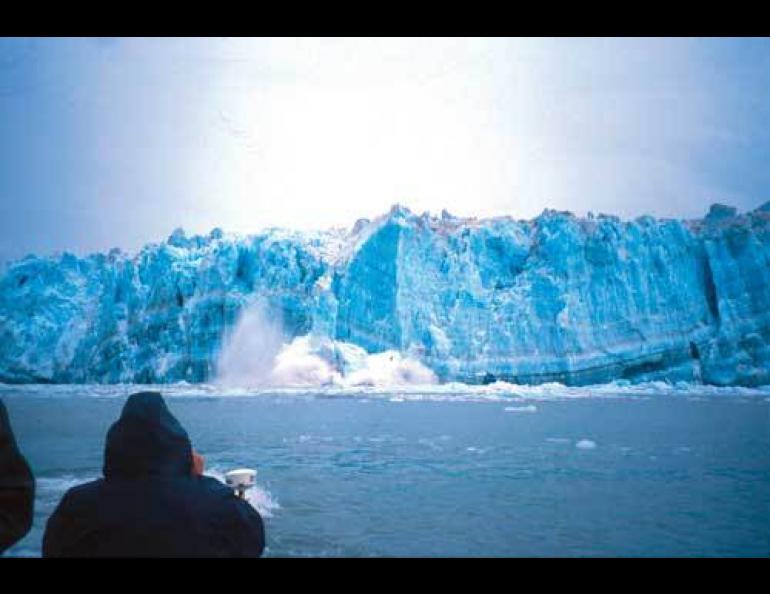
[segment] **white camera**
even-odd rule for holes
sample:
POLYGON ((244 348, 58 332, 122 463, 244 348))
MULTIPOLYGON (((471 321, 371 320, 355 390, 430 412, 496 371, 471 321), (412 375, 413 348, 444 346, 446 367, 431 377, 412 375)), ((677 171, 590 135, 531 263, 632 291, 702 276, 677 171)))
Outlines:
POLYGON ((245 499, 245 491, 254 486, 257 472, 255 469, 243 468, 230 471, 225 474, 225 480, 227 485, 234 489, 239 498, 245 499))

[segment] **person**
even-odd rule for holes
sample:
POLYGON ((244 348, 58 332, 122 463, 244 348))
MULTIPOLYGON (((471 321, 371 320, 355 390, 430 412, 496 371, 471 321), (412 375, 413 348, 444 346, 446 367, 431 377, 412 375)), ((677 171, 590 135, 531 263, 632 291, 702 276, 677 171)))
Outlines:
POLYGON ((4 403, 0 399, 0 554, 25 536, 32 526, 35 485, 34 478, 27 462, 18 449, 10 424, 9 418, 4 403))
POLYGON ((168 409, 161 395, 156 392, 140 392, 129 397, 118 420, 109 429, 106 441, 103 470, 104 478, 72 488, 66 493, 47 523, 43 541, 43 557, 260 557, 264 548, 264 525, 259 513, 220 481, 203 475, 203 458, 193 452, 187 433, 168 409))

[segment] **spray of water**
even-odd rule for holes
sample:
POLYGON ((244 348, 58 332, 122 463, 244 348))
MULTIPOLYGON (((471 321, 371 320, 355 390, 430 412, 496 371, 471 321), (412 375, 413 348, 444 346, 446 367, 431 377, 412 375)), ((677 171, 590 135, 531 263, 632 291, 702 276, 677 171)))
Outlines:
POLYGON ((276 357, 272 371, 271 378, 275 385, 285 386, 302 385, 322 386, 329 385, 340 385, 344 382, 341 373, 334 368, 333 364, 321 357, 313 348, 313 336, 302 336, 294 339, 291 343, 284 345, 276 357))
POLYGON ((356 345, 310 335, 297 337, 290 341, 284 336, 280 317, 262 303, 257 303, 243 311, 233 330, 225 337, 217 366, 217 383, 227 387, 326 386, 377 386, 431 384, 438 383, 435 374, 418 361, 406 357, 397 351, 370 354, 356 345))
POLYGON ((232 331, 225 335, 221 351, 218 358, 216 375, 218 383, 227 386, 266 386, 272 384, 271 377, 276 357, 284 344, 284 339, 280 314, 273 311, 260 301, 243 309, 232 331))

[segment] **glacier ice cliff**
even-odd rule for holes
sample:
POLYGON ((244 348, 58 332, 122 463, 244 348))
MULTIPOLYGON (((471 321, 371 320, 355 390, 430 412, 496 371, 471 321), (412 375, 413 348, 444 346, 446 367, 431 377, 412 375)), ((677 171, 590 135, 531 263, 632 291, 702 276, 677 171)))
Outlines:
POLYGON ((248 237, 229 235, 216 228, 209 235, 188 237, 178 229, 163 243, 149 245, 133 256, 118 250, 79 258, 71 254, 27 258, 8 264, 0 275, 0 382, 129 383, 203 382, 214 379, 223 342, 243 311, 257 302, 275 314, 287 344, 299 337, 334 367, 344 370, 347 352, 374 354, 395 351, 428 367, 441 381, 590 384, 619 379, 697 381, 718 385, 770 385, 770 207, 769 203, 743 215, 728 207, 715 204, 703 219, 684 221, 641 217, 630 222, 606 215, 582 217, 549 210, 529 222, 503 217, 480 220, 415 214, 398 205, 374 221, 360 220, 352 229, 302 233, 272 228, 248 237))

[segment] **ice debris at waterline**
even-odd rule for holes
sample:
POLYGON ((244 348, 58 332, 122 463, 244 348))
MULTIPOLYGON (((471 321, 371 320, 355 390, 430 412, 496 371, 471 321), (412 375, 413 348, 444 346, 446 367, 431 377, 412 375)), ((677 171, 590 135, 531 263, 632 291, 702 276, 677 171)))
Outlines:
POLYGON ((311 335, 295 337, 289 344, 282 341, 280 330, 281 323, 268 317, 264 307, 258 305, 247 308, 235 327, 235 331, 224 339, 215 374, 218 385, 225 387, 331 386, 373 386, 428 385, 438 383, 435 374, 421 363, 403 356, 399 351, 385 351, 381 353, 369 354, 360 346, 311 335))
MULTIPOLYGON (((206 236, 188 237, 178 229, 164 243, 149 245, 132 257, 117 250, 81 258, 70 254, 27 258, 7 265, 0 276, 0 381, 10 383, 39 382, 214 382, 226 342, 247 310, 259 303, 280 325, 276 355, 255 364, 260 378, 335 382, 363 370, 370 376, 399 374, 366 357, 377 356, 419 374, 428 369, 439 381, 588 384, 613 381, 681 381, 750 386, 770 384, 770 205, 743 214, 716 204, 704 219, 684 221, 641 217, 629 222, 605 215, 582 217, 549 210, 529 222, 503 217, 480 220, 416 215, 400 205, 373 221, 361 220, 351 229, 306 233, 272 229, 244 238, 215 230, 206 236)), ((263 340, 254 336, 251 355, 257 359, 263 340)))

